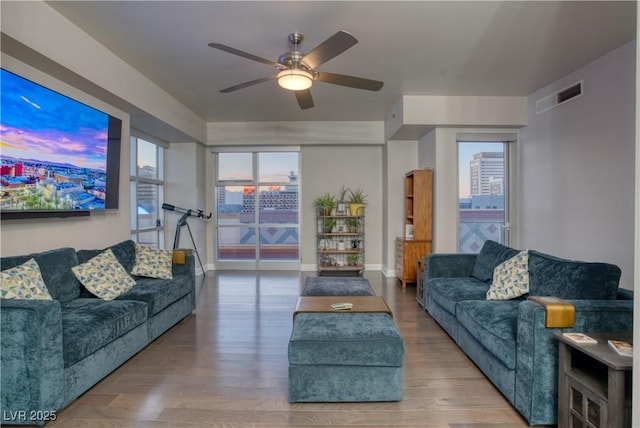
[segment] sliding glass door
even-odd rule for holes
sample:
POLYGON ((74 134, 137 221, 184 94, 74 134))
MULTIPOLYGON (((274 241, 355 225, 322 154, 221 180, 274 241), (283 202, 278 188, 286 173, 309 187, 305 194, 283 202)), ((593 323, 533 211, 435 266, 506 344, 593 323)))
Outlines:
POLYGON ((229 152, 218 152, 216 156, 217 160, 217 173, 215 191, 216 211, 216 265, 220 268, 252 268, 259 269, 280 268, 299 268, 299 216, 298 203, 299 151, 265 151, 229 152))

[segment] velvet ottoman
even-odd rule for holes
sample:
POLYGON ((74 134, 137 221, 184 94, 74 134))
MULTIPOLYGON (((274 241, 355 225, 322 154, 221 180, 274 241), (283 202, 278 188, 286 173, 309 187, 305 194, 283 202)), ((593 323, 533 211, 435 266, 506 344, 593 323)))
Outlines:
POLYGON ((404 342, 391 317, 385 313, 301 313, 296 315, 288 348, 289 364, 289 402, 357 402, 380 401, 401 401, 403 392, 403 376, 404 342))
POLYGON ((375 294, 368 280, 360 277, 355 278, 351 277, 307 277, 302 291, 300 296, 372 296, 375 294))

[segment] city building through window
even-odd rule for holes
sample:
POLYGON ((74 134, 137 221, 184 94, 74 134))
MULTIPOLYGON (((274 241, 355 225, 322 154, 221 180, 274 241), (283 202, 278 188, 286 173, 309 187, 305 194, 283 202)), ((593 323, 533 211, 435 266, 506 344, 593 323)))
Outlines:
POLYGON ((462 253, 478 253, 486 240, 492 240, 508 245, 508 194, 507 154, 508 143, 498 142, 458 142, 459 194, 458 216, 459 226, 458 251, 462 253))

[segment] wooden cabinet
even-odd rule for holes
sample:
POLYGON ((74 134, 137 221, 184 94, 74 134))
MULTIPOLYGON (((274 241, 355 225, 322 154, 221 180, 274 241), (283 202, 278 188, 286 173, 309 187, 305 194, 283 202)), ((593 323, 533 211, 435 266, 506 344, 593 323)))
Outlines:
POLYGON ((402 238, 396 238, 396 275, 401 282, 403 287, 406 287, 406 283, 415 283, 417 279, 417 261, 424 258, 428 254, 431 252, 431 241, 406 240, 402 238))
POLYGON ((415 283, 417 279, 416 267, 418 259, 422 259, 431 252, 432 237, 433 185, 433 170, 412 170, 405 175, 404 190, 404 236, 396 239, 396 274, 403 287, 408 283, 415 283))
POLYGON ((632 358, 618 355, 608 347, 607 339, 614 339, 632 342, 632 334, 592 333, 586 333, 599 342, 595 344, 578 344, 565 337, 560 333, 554 333, 559 340, 558 417, 558 428, 631 428, 631 394, 632 358))
POLYGON ((360 208, 356 214, 326 214, 321 210, 317 210, 316 220, 317 232, 317 270, 319 275, 357 275, 363 273, 365 261, 365 244, 364 240, 365 220, 364 208, 360 208))

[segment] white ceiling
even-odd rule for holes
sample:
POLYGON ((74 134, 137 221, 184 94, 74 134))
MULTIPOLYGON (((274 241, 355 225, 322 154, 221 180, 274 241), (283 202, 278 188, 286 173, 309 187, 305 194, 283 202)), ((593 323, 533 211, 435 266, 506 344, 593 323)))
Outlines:
POLYGON ((563 2, 409 1, 337 1, 233 2, 203 1, 51 1, 50 5, 207 121, 268 121, 381 120, 402 95, 477 95, 526 96, 613 49, 636 37, 636 3, 629 1, 581 2, 569 1, 563 2), (360 41, 341 55, 320 66, 317 70, 358 76, 384 81, 384 88, 377 93, 315 82, 312 88, 315 107, 304 111, 300 110, 293 94, 278 87, 274 80, 227 94, 218 93, 220 89, 276 73, 272 67, 208 47, 209 42, 218 42, 274 61, 288 49, 287 34, 297 31, 305 35, 302 52, 308 51, 339 30, 347 30, 360 41))

